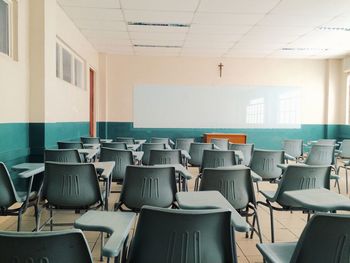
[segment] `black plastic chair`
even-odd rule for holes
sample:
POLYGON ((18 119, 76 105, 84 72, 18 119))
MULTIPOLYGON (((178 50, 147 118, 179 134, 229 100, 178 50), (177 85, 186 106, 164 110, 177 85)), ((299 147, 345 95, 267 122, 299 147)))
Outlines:
POLYGON ((350 256, 350 215, 322 214, 317 214, 313 216, 304 229, 298 241, 298 242, 263 244, 257 244, 257 247, 267 263, 273 262, 288 263, 320 263, 327 262, 348 263, 350 256))
MULTIPOLYGON (((29 180, 27 188, 27 191, 17 191, 14 186, 10 175, 4 163, 0 162, 0 216, 18 216, 17 225, 17 231, 21 231, 21 226, 22 216, 26 211, 29 207, 33 206, 35 210, 36 231, 39 227, 39 218, 38 197, 38 193, 35 191, 33 191, 33 182, 34 178, 33 176, 28 179, 29 180), (16 202, 22 204, 18 207, 12 207, 16 202)), ((3 246, 0 246, 2 251, 3 246)), ((0 257, 3 258, 3 253, 0 257)))
POLYGON ((83 149, 84 147, 83 148, 83 143, 81 142, 64 142, 60 141, 62 142, 57 142, 58 148, 61 149, 83 149))
POLYGON ((254 148, 254 144, 236 144, 230 143, 229 146, 229 150, 237 151, 241 151, 243 155, 243 162, 240 164, 242 164, 249 167, 251 163, 251 159, 253 154, 254 148))
POLYGON ((203 155, 204 150, 210 150, 214 149, 214 144, 210 143, 191 143, 189 153, 191 157, 192 158, 188 161, 191 166, 195 167, 199 167, 202 165, 202 161, 203 155))
POLYGON ((233 249, 234 243, 232 235, 230 217, 230 212, 222 209, 202 210, 173 210, 144 206, 141 211, 134 237, 128 254, 128 258, 123 260, 123 262, 136 263, 170 262, 203 263, 223 263, 234 262, 234 253, 233 249))
POLYGON ((80 138, 82 143, 85 144, 100 144, 100 138, 98 137, 82 137, 80 138))
POLYGON ((204 150, 203 153, 202 163, 200 171, 201 172, 197 177, 195 181, 195 189, 198 189, 199 184, 199 180, 200 180, 202 175, 202 171, 207 168, 216 168, 221 167, 232 166, 236 165, 236 159, 234 151, 228 150, 204 150))
POLYGON ((1 262, 38 262, 42 263, 46 262, 59 263, 63 262, 68 263, 93 263, 92 255, 91 255, 88 244, 81 230, 73 229, 68 230, 49 232, 39 232, 33 233, 23 232, 19 233, 13 232, 0 232, 1 262))
POLYGON ((123 205, 132 211, 139 212, 144 204, 158 207, 164 207, 166 208, 175 206, 176 195, 177 191, 176 185, 175 170, 173 167, 136 166, 128 166, 126 169, 126 173, 121 194, 119 200, 115 205, 115 210, 125 211, 123 205))
POLYGON ((265 198, 266 198, 266 202, 259 201, 258 204, 261 204, 269 208, 270 212, 271 234, 271 241, 274 242, 274 222, 273 211, 284 211, 303 210, 296 204, 290 201, 284 197, 284 192, 289 191, 305 189, 324 188, 329 189, 330 185, 330 178, 331 166, 319 166, 297 165, 288 165, 281 179, 278 183, 278 187, 276 191, 260 191, 265 198), (279 207, 273 205, 273 203, 277 203, 279 207))
POLYGON ((101 194, 96 170, 94 165, 90 163, 79 164, 73 163, 68 163, 46 162, 45 165, 45 174, 43 195, 46 200, 45 206, 50 210, 50 218, 42 225, 45 226, 49 221, 50 225, 50 230, 52 231, 54 225, 66 225, 68 223, 58 224, 54 224, 53 219, 53 209, 81 210, 96 209, 101 207, 103 210, 103 199, 101 194))
POLYGON ((261 243, 262 241, 261 230, 257 210, 257 203, 255 197, 254 189, 249 168, 242 165, 238 165, 230 168, 216 168, 204 169, 199 187, 199 191, 219 191, 231 204, 242 216, 245 216, 248 223, 248 217, 253 216, 253 223, 250 224, 252 228, 251 237, 252 239, 254 231, 258 234, 261 243), (257 228, 255 228, 255 221, 257 224, 257 228))
POLYGON ((103 142, 101 146, 107 148, 111 148, 121 150, 127 150, 128 148, 126 143, 124 142, 105 142, 104 144, 103 142))
POLYGON ((128 144, 136 144, 135 139, 131 137, 117 137, 115 141, 118 142, 122 142, 128 144))
POLYGON ((57 149, 54 149, 50 150, 45 150, 45 154, 44 157, 45 161, 59 162, 68 163, 80 163, 82 162, 81 157, 78 151, 79 150, 71 149, 61 149, 55 150, 57 149))
POLYGON ((145 143, 141 145, 142 149, 142 152, 143 150, 144 154, 142 158, 142 164, 147 165, 149 165, 150 151, 153 150, 162 150, 167 149, 166 144, 162 143, 145 143))

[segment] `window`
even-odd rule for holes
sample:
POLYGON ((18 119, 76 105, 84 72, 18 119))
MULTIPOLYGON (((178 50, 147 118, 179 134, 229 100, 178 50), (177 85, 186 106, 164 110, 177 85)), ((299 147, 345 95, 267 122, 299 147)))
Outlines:
POLYGON ((297 124, 299 123, 300 115, 300 99, 298 94, 283 94, 285 95, 280 95, 279 100, 279 123, 282 124, 297 124))
POLYGON ((57 41, 56 46, 56 77, 61 79, 75 86, 80 88, 85 89, 84 82, 84 78, 85 74, 84 65, 85 65, 82 59, 77 55, 73 51, 63 44, 57 41))
POLYGON ((4 0, 0 0, 0 52, 1 52, 7 55, 10 55, 10 7, 9 2, 4 0))
POLYGON ((259 98, 250 101, 246 109, 246 123, 251 124, 263 124, 264 122, 264 98, 259 98))

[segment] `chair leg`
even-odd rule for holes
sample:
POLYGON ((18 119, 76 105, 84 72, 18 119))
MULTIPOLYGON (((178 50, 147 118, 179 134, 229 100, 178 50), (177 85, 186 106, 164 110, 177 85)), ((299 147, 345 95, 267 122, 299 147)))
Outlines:
POLYGON ((100 261, 103 261, 103 253, 104 239, 104 234, 105 233, 101 232, 101 239, 100 254, 100 261))
POLYGON ((50 231, 53 231, 53 210, 51 206, 50 209, 50 231))
POLYGON ((274 229, 274 222, 273 211, 273 207, 272 209, 271 205, 269 205, 270 214, 270 218, 271 234, 271 242, 273 243, 275 242, 274 229))
POLYGON ((17 232, 20 232, 21 228, 22 214, 22 209, 20 209, 18 213, 17 228, 17 232))
POLYGON ((340 188, 339 179, 336 179, 336 182, 335 182, 337 186, 338 190, 339 195, 341 193, 340 188))
POLYGON ((258 234, 260 243, 264 242, 262 240, 262 236, 260 224, 257 212, 255 209, 255 215, 254 219, 256 219, 258 234))
POLYGON ((260 190, 259 191, 259 186, 258 182, 256 182, 257 192, 258 194, 260 190))
POLYGON ((38 232, 40 227, 40 210, 37 203, 36 205, 35 203, 34 207, 35 211, 35 219, 36 227, 35 231, 38 232))
MULTIPOLYGON (((248 218, 249 208, 247 205, 246 210, 246 221, 248 224, 248 218)), ((249 234, 247 231, 246 233, 246 238, 250 237, 249 236, 249 234)))
POLYGON ((255 216, 253 216, 252 228, 253 228, 251 232, 250 237, 252 239, 254 235, 255 224, 256 218, 255 220, 255 216))
POLYGON ((348 190, 348 170, 349 169, 345 168, 346 176, 346 193, 347 195, 349 191, 348 190))
POLYGON ((195 180, 194 191, 198 191, 199 187, 199 176, 197 176, 197 178, 195 180))

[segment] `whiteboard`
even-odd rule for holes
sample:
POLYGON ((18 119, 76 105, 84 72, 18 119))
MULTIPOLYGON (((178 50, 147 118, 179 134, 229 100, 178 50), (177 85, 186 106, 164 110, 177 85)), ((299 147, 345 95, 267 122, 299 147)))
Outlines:
POLYGON ((242 86, 195 86, 139 85, 134 87, 133 96, 133 107, 134 127, 139 128, 300 128, 300 88, 296 87, 242 86))

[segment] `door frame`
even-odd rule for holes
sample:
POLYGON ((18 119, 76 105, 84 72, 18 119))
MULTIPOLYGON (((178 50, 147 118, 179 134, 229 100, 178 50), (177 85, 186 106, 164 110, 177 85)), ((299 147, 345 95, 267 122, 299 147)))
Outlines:
POLYGON ((95 136, 96 134, 96 121, 95 116, 96 111, 95 102, 95 94, 96 88, 95 90, 96 84, 96 72, 94 68, 90 66, 89 67, 89 132, 90 136, 95 136))

